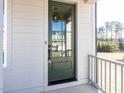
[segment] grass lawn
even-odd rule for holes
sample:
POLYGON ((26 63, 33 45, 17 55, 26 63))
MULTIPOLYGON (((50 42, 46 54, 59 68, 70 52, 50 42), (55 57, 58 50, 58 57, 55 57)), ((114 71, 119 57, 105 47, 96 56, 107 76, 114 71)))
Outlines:
POLYGON ((99 57, 105 58, 106 59, 113 60, 117 61, 124 62, 124 60, 122 60, 124 55, 124 52, 98 52, 97 55, 99 57))

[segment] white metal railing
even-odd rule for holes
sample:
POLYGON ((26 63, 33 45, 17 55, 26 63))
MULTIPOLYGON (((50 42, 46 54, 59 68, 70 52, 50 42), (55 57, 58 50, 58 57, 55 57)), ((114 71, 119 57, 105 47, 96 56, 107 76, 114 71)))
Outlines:
POLYGON ((123 62, 119 62, 113 61, 106 59, 91 55, 88 55, 88 75, 89 83, 93 85, 97 88, 101 90, 102 92, 107 93, 124 93, 124 78, 123 80, 124 76, 124 64, 123 62))

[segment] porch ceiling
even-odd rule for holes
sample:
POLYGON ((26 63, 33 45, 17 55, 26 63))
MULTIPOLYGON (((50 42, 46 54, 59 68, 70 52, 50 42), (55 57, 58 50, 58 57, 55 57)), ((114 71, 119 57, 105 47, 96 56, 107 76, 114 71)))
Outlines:
POLYGON ((96 0, 82 0, 85 2, 83 3, 91 4, 95 4, 96 0))

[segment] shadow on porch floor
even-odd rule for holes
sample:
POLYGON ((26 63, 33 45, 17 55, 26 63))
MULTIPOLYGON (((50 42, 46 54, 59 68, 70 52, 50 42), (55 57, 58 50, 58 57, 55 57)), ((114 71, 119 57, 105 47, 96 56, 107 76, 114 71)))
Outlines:
POLYGON ((52 91, 44 92, 42 93, 98 93, 98 90, 94 87, 90 85, 86 84, 87 85, 81 85, 67 88, 60 89, 52 91))

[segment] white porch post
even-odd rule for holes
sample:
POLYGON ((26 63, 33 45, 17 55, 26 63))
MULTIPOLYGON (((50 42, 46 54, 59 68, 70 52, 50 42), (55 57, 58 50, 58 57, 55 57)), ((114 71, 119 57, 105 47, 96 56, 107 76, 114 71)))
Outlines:
POLYGON ((2 85, 3 80, 2 79, 2 70, 3 56, 3 0, 0 0, 0 93, 2 93, 3 86, 2 85))

